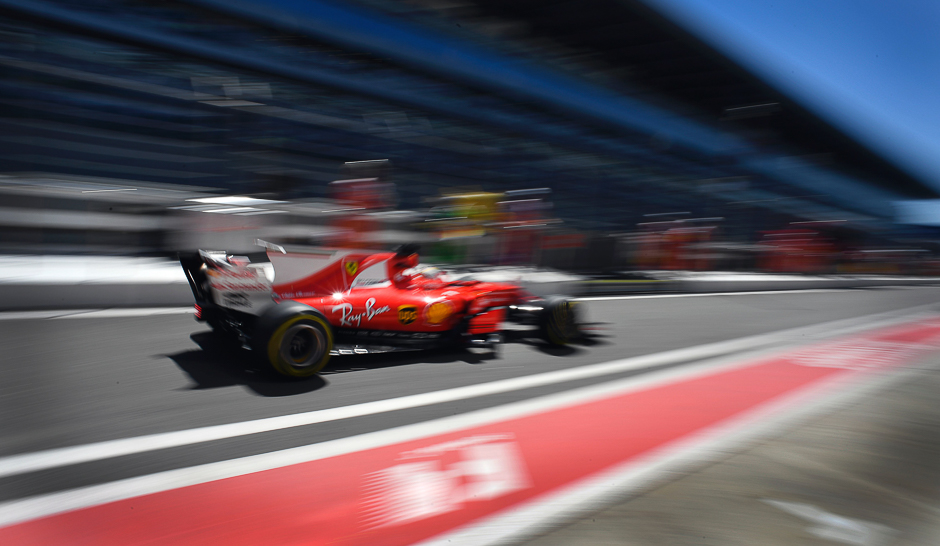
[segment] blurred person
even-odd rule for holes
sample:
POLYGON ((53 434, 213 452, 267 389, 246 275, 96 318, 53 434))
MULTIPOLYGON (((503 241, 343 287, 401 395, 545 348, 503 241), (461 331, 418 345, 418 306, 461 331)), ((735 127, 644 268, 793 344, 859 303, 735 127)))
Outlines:
POLYGON ((356 178, 346 178, 329 183, 332 196, 345 210, 330 223, 336 233, 328 241, 329 245, 344 248, 366 249, 373 245, 366 234, 379 230, 382 224, 370 213, 393 208, 397 199, 394 184, 387 180, 390 167, 387 160, 348 162, 343 165, 342 174, 349 176, 360 176, 356 178))

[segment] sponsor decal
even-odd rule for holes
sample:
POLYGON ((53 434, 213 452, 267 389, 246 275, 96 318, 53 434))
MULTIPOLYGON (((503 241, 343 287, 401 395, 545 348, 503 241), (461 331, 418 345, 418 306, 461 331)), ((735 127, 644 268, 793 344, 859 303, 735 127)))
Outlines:
POLYGON ((275 293, 276 296, 281 299, 289 299, 302 298, 313 297, 321 295, 319 291, 313 290, 311 291, 285 292, 283 293, 275 293))
POLYGON ((268 285, 257 283, 237 283, 215 282, 210 282, 210 287, 214 290, 221 292, 236 290, 259 292, 265 292, 270 290, 270 286, 268 285))
POLYGON ((418 316, 417 306, 413 305, 403 305, 398 307, 398 319, 401 324, 406 325, 410 324, 416 321, 418 316))
POLYGON ((236 271, 219 271, 209 269, 207 273, 210 287, 214 290, 219 291, 266 291, 270 290, 270 285, 266 283, 264 277, 260 275, 256 270, 236 271))
POLYGON ((341 313, 340 322, 340 326, 353 326, 360 327, 363 316, 367 321, 371 321, 375 316, 389 311, 390 307, 386 305, 379 307, 374 306, 376 302, 375 298, 369 298, 365 304, 365 311, 358 313, 353 313, 353 305, 350 303, 344 303, 333 307, 332 313, 341 313))
POLYGON ((349 276, 353 276, 357 273, 359 266, 359 261, 350 261, 345 263, 344 267, 346 272, 349 276))
POLYGON ((399 525, 462 509, 475 502, 491 500, 530 487, 530 480, 513 434, 486 434, 477 435, 401 453, 398 458, 402 463, 366 475, 363 521, 372 529, 399 525))
POLYGON ((224 306, 229 307, 247 307, 251 309, 252 305, 251 301, 245 293, 234 292, 223 293, 224 306))
POLYGON ((428 305, 425 311, 425 319, 428 324, 435 325, 439 325, 448 319, 453 313, 454 307, 448 300, 442 300, 444 301, 435 302, 428 305))
POLYGON ((258 277, 257 271, 252 269, 230 270, 224 270, 208 269, 206 272, 209 277, 239 278, 244 279, 254 279, 258 277))
POLYGON ((360 276, 355 279, 351 286, 353 288, 365 288, 384 287, 389 285, 391 283, 386 279, 381 278, 369 279, 365 279, 360 276))

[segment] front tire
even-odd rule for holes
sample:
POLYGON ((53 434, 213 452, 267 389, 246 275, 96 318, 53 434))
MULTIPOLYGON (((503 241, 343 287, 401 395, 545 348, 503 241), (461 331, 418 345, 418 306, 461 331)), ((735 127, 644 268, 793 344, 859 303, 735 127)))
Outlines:
POLYGON ((544 340, 555 346, 565 346, 580 338, 581 332, 577 304, 564 297, 548 297, 539 322, 539 329, 544 340))

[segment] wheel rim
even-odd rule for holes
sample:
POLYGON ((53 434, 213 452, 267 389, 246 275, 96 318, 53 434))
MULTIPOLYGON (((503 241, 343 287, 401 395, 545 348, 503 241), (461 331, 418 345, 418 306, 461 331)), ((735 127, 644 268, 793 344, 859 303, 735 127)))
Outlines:
POLYGON ((288 329, 282 337, 279 353, 283 361, 294 368, 308 368, 317 364, 324 354, 326 346, 326 339, 324 333, 319 329, 309 324, 296 324, 288 329))

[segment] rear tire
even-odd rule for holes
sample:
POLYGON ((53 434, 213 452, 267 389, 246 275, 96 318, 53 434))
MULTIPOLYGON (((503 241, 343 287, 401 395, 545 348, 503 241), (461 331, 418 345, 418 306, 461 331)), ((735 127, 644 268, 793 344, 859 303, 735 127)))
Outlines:
POLYGON ((334 341, 332 328, 323 316, 313 308, 294 302, 285 302, 270 309, 259 321, 254 347, 273 369, 283 375, 295 378, 305 378, 318 374, 328 362, 334 341))

